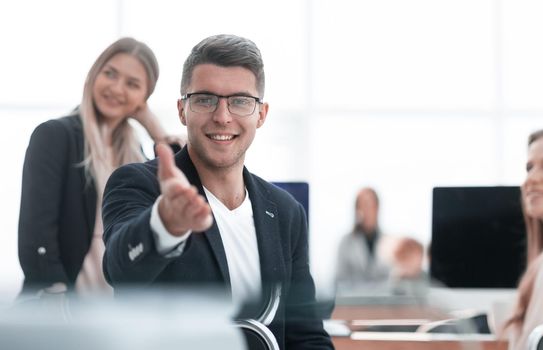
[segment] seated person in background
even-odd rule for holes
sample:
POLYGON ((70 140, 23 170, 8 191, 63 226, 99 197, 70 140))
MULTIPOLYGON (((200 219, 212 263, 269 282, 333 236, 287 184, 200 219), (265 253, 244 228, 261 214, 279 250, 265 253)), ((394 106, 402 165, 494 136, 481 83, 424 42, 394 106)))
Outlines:
POLYGON ((511 350, 521 350, 526 349, 528 336, 535 327, 543 323, 543 191, 543 129, 530 134, 528 141, 527 173, 525 181, 521 187, 523 208, 527 232, 527 269, 519 284, 517 302, 512 315, 505 324, 503 334, 508 334, 511 350))
POLYGON ((53 293, 74 292, 79 296, 90 294, 111 294, 111 289, 104 279, 102 269, 102 258, 104 247, 102 240, 101 193, 111 172, 122 164, 145 161, 145 157, 129 119, 135 120, 143 126, 156 143, 175 139, 167 135, 147 104, 147 100, 154 90, 159 74, 158 62, 152 50, 145 44, 131 38, 122 38, 113 43, 100 54, 90 69, 85 82, 81 104, 67 116, 42 123, 33 132, 26 153, 23 170, 18 243, 20 264, 24 273, 23 295, 33 295, 36 291, 53 293))
POLYGON ((355 204, 355 223, 352 232, 343 237, 339 245, 336 274, 336 282, 339 292, 359 289, 361 287, 383 283, 388 279, 390 272, 390 264, 387 262, 382 253, 382 242, 383 238, 379 228, 378 221, 379 200, 376 191, 371 188, 367 187, 361 189, 357 196, 355 204))

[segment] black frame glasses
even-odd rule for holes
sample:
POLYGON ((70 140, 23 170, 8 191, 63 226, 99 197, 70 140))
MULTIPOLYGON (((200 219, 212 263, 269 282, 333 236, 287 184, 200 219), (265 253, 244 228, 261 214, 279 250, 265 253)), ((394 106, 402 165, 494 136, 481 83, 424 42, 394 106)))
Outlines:
POLYGON ((212 113, 216 111, 220 99, 223 98, 227 99, 228 111, 232 114, 237 116, 244 117, 252 115, 256 109, 256 105, 263 103, 262 99, 258 97, 247 95, 232 95, 226 96, 209 93, 198 92, 196 93, 189 93, 181 96, 181 100, 188 100, 190 109, 193 113, 212 113))

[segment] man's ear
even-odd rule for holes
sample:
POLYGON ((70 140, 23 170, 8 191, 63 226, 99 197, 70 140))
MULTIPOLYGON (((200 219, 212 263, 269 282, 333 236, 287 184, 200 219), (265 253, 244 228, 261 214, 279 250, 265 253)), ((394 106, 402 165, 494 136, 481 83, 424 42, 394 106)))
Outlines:
POLYGON ((184 102, 182 99, 178 99, 177 103, 178 113, 181 122, 185 127, 186 125, 186 119, 184 106, 184 102))
POLYGON ((260 128, 264 123, 266 119, 269 108, 269 107, 268 103, 263 103, 260 107, 259 113, 259 117, 257 121, 257 128, 260 128))

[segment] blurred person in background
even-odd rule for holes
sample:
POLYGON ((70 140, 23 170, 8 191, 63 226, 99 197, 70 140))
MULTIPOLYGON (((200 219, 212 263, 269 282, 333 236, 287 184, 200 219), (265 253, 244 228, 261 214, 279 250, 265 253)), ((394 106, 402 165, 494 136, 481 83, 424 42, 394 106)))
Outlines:
POLYGON ((535 327, 543 323, 543 190, 543 129, 531 134, 528 139, 528 153, 526 165, 527 174, 524 182, 521 187, 522 199, 522 205, 527 231, 527 268, 519 283, 517 301, 512 314, 505 324, 502 334, 509 336, 509 349, 514 350, 526 350, 528 336, 535 327))
POLYGON ((390 273, 391 267, 390 261, 386 257, 386 253, 382 250, 388 247, 379 226, 378 218, 379 210, 379 199, 375 190, 369 187, 365 187, 358 192, 355 203, 355 223, 352 231, 343 237, 339 245, 338 251, 336 271, 336 281, 338 292, 344 291, 355 290, 372 285, 384 283, 388 278, 390 273))
POLYGON ((103 189, 111 172, 122 164, 145 161, 141 145, 128 119, 133 119, 141 124, 155 142, 183 142, 179 138, 167 135, 156 117, 148 107, 147 100, 154 90, 159 74, 159 68, 155 55, 147 45, 132 38, 121 38, 113 43, 102 52, 89 70, 84 86, 82 100, 79 106, 67 116, 41 123, 33 132, 26 153, 23 170, 18 239, 19 259, 24 275, 22 294, 75 292, 80 295, 94 294, 103 295, 111 294, 111 288, 105 281, 102 270, 102 258, 103 254, 101 206, 103 189))

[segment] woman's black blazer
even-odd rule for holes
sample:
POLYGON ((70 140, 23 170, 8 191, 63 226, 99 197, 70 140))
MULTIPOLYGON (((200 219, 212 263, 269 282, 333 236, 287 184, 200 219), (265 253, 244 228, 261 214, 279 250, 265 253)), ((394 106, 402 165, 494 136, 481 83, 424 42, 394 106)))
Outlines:
POLYGON ((84 140, 81 117, 77 114, 44 122, 35 129, 31 137, 26 153, 23 170, 18 242, 19 258, 24 274, 23 292, 41 288, 56 282, 65 282, 70 290, 73 286, 89 248, 95 223, 97 195, 94 182, 86 178, 82 164, 84 156, 84 140))

